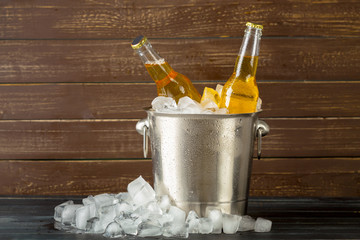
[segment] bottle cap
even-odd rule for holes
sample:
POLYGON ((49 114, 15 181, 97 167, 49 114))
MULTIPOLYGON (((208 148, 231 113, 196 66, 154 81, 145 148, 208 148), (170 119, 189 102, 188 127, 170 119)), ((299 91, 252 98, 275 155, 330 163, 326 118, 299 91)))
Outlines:
POLYGON ((263 29, 263 26, 259 24, 255 24, 250 22, 248 22, 247 21, 246 26, 258 29, 262 29, 261 30, 263 29))
POLYGON ((144 36, 140 35, 141 36, 136 37, 131 44, 131 46, 133 49, 137 49, 141 47, 147 40, 148 39, 144 36))

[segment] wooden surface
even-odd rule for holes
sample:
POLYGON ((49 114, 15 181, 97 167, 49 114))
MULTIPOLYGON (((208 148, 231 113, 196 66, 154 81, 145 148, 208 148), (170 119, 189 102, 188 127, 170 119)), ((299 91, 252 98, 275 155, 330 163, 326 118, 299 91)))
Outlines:
POLYGON ((144 2, 140 0, 130 1, 110 0, 112 1, 103 0, 95 1, 85 0, 74 2, 70 0, 42 1, 28 2, 24 0, 16 1, 6 1, 2 4, 3 10, 0 17, 6 19, 6 26, 0 36, 4 38, 15 39, 24 38, 28 39, 75 38, 129 38, 142 32, 147 35, 159 38, 168 37, 186 38, 203 37, 236 36, 242 37, 243 23, 250 20, 254 22, 263 23, 267 28, 267 36, 331 36, 352 37, 360 34, 359 5, 358 0, 344 0, 340 3, 331 1, 322 1, 312 2, 297 0, 289 2, 285 0, 275 1, 261 1, 251 2, 244 0, 235 1, 231 0, 220 1, 216 0, 176 0, 166 4, 161 0, 155 0, 144 2))
MULTIPOLYGON (((135 83, 152 82, 139 57, 135 55, 130 45, 132 39, 88 40, 41 40, 4 40, 0 46, 0 50, 6 56, 0 59, 1 69, 0 83, 23 83, 93 83, 128 82, 135 83)), ((305 37, 297 38, 268 38, 265 24, 264 36, 261 42, 257 78, 260 82, 265 80, 276 81, 301 81, 308 80, 312 81, 337 80, 359 80, 360 71, 358 67, 360 60, 358 56, 360 49, 358 38, 309 38, 305 37)), ((150 39, 150 40, 155 49, 161 53, 175 70, 186 75, 193 81, 226 81, 232 73, 237 55, 242 41, 240 37, 233 38, 197 39, 150 39)), ((240 27, 242 34, 245 27, 243 23, 240 27)), ((64 86, 73 87, 70 84, 64 86)))
POLYGON ((165 2, 161 0, 107 1, 80 1, 6 0, 0 2, 0 180, 0 195, 81 195, 123 189, 122 185, 141 174, 151 180, 151 160, 142 158, 142 138, 135 130, 136 121, 146 116, 143 108, 149 106, 156 93, 155 86, 138 57, 130 47, 131 40, 140 34, 146 35, 160 55, 166 58, 174 69, 188 76, 201 93, 205 86, 215 87, 217 83, 223 84, 231 74, 242 39, 245 23, 250 20, 264 25, 257 76, 264 111, 259 116, 270 125, 270 134, 263 139, 263 160, 254 160, 250 195, 255 196, 305 196, 360 197, 360 67, 360 2, 356 0, 332 1, 250 1, 190 0, 165 2))
MULTIPOLYGON (((155 83, 109 83, 63 84, 59 83, 35 84, 2 84, 0 88, 0 120, 26 120, 89 119, 137 119, 147 117, 144 108, 149 106, 156 93, 155 83), (135 91, 134 95, 128 94, 135 91)), ((263 104, 263 111, 259 117, 267 118, 316 117, 336 117, 345 119, 349 117, 359 117, 360 107, 360 99, 357 95, 360 87, 360 82, 354 81, 344 82, 340 81, 308 82, 277 82, 272 81, 258 83, 263 104), (279 98, 279 91, 284 93, 279 98)), ((195 83, 200 92, 206 86, 216 88, 216 83, 210 82, 195 83)))
MULTIPOLYGON (((0 175, 2 179, 0 190, 3 194, 16 196, 17 195, 85 195, 98 194, 106 192, 114 192, 127 191, 126 186, 134 179, 141 175, 152 184, 152 165, 151 160, 115 160, 109 159, 107 160, 53 160, 49 161, 9 160, 0 161, 0 175)), ((250 186, 250 195, 257 196, 315 196, 320 197, 324 195, 334 197, 345 195, 351 197, 359 197, 360 181, 358 170, 360 158, 267 158, 262 160, 253 159, 253 168, 250 186)))
MULTIPOLYGON (((360 219, 359 215, 360 201, 356 199, 302 198, 249 198, 248 214, 253 217, 262 217, 272 221, 272 230, 268 233, 240 232, 231 235, 223 234, 210 235, 190 234, 189 239, 218 239, 222 240, 239 239, 247 240, 254 239, 359 239, 360 235, 360 219)), ((67 200, 74 200, 76 204, 83 198, 67 197, 47 198, 35 197, 18 198, 4 197, 0 198, 0 239, 48 239, 105 239, 101 235, 87 234, 73 234, 55 230, 53 226, 54 222, 53 217, 55 206, 67 200)), ((127 237, 123 239, 145 239, 143 238, 127 237)))

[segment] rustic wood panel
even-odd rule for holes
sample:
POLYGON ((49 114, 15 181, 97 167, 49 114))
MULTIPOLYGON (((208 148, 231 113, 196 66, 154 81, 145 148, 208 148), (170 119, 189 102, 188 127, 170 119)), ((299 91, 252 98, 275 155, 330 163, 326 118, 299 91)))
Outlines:
MULTIPOLYGON (((130 47, 130 40, 11 40, 0 41, 0 51, 2 55, 0 62, 0 79, 1 83, 73 82, 152 82, 139 58, 130 47)), ((295 80, 359 80, 360 51, 359 40, 355 38, 304 39, 300 38, 292 39, 262 39, 257 78, 259 80, 280 80, 284 81, 295 80)), ((180 39, 152 40, 154 47, 165 57, 175 70, 184 74, 194 81, 226 81, 232 73, 237 54, 241 44, 241 39, 225 38, 223 39, 180 39)))
POLYGON ((23 120, 13 121, 0 121, 0 136, 1 150, 0 159, 54 159, 58 158, 65 159, 79 159, 118 158, 135 157, 142 158, 141 148, 142 136, 136 132, 135 127, 137 121, 116 119, 117 120, 84 120, 80 121, 76 120, 33 120, 27 121, 23 120))
MULTIPOLYGON (((135 127, 137 120, 126 120, 111 119, 107 120, 6 120, 0 121, 0 159, 93 159, 116 158, 142 158, 142 136, 136 132, 135 127)), ((323 157, 346 156, 351 157, 360 155, 360 131, 359 118, 341 118, 279 119, 263 118, 271 127, 270 134, 263 139, 263 157, 323 157)))
POLYGON ((313 157, 350 156, 348 157, 359 156, 360 137, 360 118, 356 117, 344 119, 338 118, 307 118, 271 119, 263 119, 271 126, 270 134, 263 138, 263 156, 274 157, 313 157))
MULTIPOLYGON (((146 114, 143 108, 151 105, 151 101, 156 95, 156 88, 154 83, 113 83, 59 84, 8 84, 0 86, 0 119, 4 120, 39 119, 121 119, 145 118, 146 114)), ((360 82, 259 82, 260 95, 263 101, 263 111, 260 117, 339 117, 343 116, 352 117, 360 116, 360 99, 358 95, 360 88, 360 82)), ((202 94, 205 85, 215 88, 216 84, 212 82, 197 83, 196 86, 202 94)))
POLYGON ((256 196, 316 196, 323 197, 327 196, 340 197, 360 197, 360 158, 302 158, 298 159, 288 158, 275 159, 271 158, 269 159, 253 160, 253 166, 252 179, 250 188, 251 195, 256 196))
POLYGON ((62 1, 30 1, 3 1, 0 5, 0 37, 4 39, 14 39, 25 38, 29 39, 78 38, 132 38, 141 32, 158 38, 181 37, 203 37, 242 36, 244 25, 249 20, 265 24, 265 31, 267 36, 348 36, 360 35, 360 22, 359 18, 360 4, 355 0, 343 0, 340 5, 332 1, 318 1, 314 2, 297 0, 293 1, 250 1, 242 0, 236 1, 228 0, 224 1, 210 0, 185 1, 179 0, 164 4, 162 0, 143 1, 139 0, 131 1, 120 1, 116 0, 110 1, 79 1, 75 2, 70 0, 62 1))
POLYGON ((140 175, 141 175, 147 180, 152 182, 152 166, 150 160, 127 160, 117 161, 111 160, 99 161, 41 161, 5 161, 0 161, 1 171, 1 182, 3 183, 0 191, 0 195, 80 195, 126 191, 127 184, 140 175))
MULTIPOLYGON (((77 161, 17 161, 1 160, 0 165, 0 179, 2 183, 0 187, 0 195, 92 195, 105 192, 114 193, 125 191, 128 183, 140 175, 152 183, 152 165, 150 160, 129 160, 77 161)), ((360 197, 360 158, 346 158, 304 159, 277 159, 253 160, 250 196, 297 196, 360 197)))
POLYGON ((251 196, 308 196, 359 197, 360 129, 360 100, 358 96, 360 80, 360 48, 359 44, 360 22, 360 2, 356 0, 332 1, 272 1, 192 0, 165 2, 161 0, 142 1, 118 0, 81 1, 59 0, 49 1, 33 0, 0 1, 0 141, 0 194, 29 195, 69 195, 124 191, 128 182, 141 174, 151 182, 151 161, 142 159, 142 137, 134 131, 137 120, 146 116, 142 108, 148 106, 155 95, 155 87, 140 60, 130 48, 130 41, 139 34, 147 35, 157 50, 178 71, 190 77, 200 90, 205 86, 223 83, 231 74, 237 53, 241 44, 245 22, 252 21, 265 24, 257 76, 264 110, 261 116, 271 127, 270 134, 263 140, 263 160, 254 162, 251 196))

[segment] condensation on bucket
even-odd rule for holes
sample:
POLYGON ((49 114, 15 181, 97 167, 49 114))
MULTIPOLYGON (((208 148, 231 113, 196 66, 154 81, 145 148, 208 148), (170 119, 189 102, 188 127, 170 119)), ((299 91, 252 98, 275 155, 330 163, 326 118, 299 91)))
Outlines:
POLYGON ((147 111, 153 164, 154 186, 157 195, 168 195, 176 205, 186 211, 193 210, 204 217, 207 207, 219 207, 224 213, 239 214, 244 215, 246 211, 254 143, 256 126, 258 118, 257 113, 249 114, 216 115, 200 114, 170 114, 158 113, 151 110, 147 111))

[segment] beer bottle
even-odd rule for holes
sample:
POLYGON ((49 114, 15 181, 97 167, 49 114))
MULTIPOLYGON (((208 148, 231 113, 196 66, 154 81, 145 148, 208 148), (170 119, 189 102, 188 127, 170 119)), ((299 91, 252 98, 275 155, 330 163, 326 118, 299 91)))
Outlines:
POLYGON ((138 53, 146 68, 152 79, 156 82, 157 92, 159 96, 165 96, 174 98, 177 103, 181 97, 187 96, 200 103, 201 96, 189 79, 185 76, 179 73, 175 72, 167 62, 159 56, 145 36, 139 36, 134 39, 131 45, 134 50, 138 53))
POLYGON ((258 99, 259 93, 255 78, 258 63, 259 47, 263 26, 261 25, 250 23, 249 22, 245 25, 247 26, 239 53, 237 57, 233 73, 224 86, 222 92, 220 106, 222 108, 227 108, 231 114, 250 113, 255 112, 258 99))

